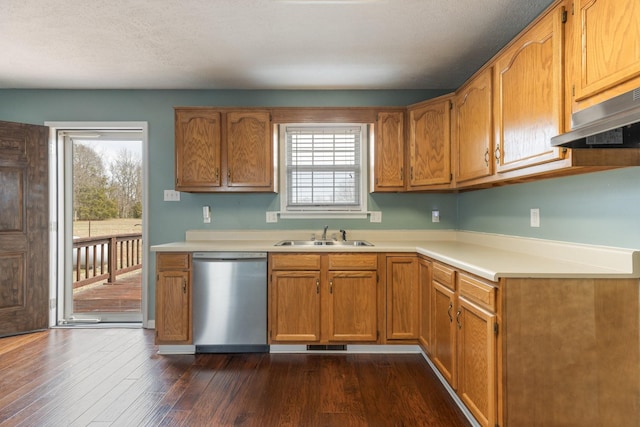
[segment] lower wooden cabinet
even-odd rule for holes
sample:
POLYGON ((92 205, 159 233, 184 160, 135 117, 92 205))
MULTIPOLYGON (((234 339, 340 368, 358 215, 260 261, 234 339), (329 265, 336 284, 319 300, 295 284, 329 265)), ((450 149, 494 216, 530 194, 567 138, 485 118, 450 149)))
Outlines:
POLYGON ((320 271, 274 271, 271 275, 271 299, 271 339, 275 342, 320 342, 320 271))
POLYGON ((386 256, 386 263, 386 333, 386 339, 391 340, 417 340, 419 335, 419 312, 420 308, 418 272, 418 259, 416 255, 404 256, 386 256))
POLYGON ((497 285, 456 270, 439 262, 433 262, 431 274, 431 336, 429 357, 445 379, 452 387, 480 425, 493 427, 497 422, 498 397, 497 386, 497 299, 497 285))
POLYGON ((463 402, 482 426, 496 426, 497 414, 497 317, 495 311, 495 289, 493 285, 462 273, 458 273, 457 283, 458 287, 457 309, 455 322, 457 330, 457 347, 456 351, 457 365, 457 393, 463 402), (487 301, 484 305, 482 300, 487 301))
POLYGON ((432 262, 420 255, 418 261, 418 279, 420 300, 419 313, 419 342, 423 349, 427 354, 431 354, 431 341, 432 337, 431 326, 431 309, 432 287, 432 262))
POLYGON ((450 385, 455 389, 457 385, 457 372, 455 360, 456 344, 456 333, 455 329, 454 318, 456 311, 456 295, 454 291, 434 280, 432 291, 432 350, 431 355, 432 361, 450 385))
POLYGON ((315 343, 378 342, 378 289, 377 254, 276 254, 270 254, 270 281, 269 335, 271 343, 315 343))
POLYGON ((158 253, 156 257, 156 317, 155 321, 156 333, 155 344, 172 344, 179 345, 192 343, 191 265, 191 255, 187 253, 158 253))

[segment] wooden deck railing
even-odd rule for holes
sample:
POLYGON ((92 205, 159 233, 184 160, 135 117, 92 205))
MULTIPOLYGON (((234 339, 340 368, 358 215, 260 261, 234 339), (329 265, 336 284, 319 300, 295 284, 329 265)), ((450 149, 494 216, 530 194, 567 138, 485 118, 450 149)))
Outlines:
POLYGON ((105 280, 109 283, 115 283, 117 275, 142 268, 142 235, 138 233, 109 236, 105 236, 82 238, 74 238, 73 244, 74 252, 74 277, 73 288, 75 289, 79 287, 105 280))

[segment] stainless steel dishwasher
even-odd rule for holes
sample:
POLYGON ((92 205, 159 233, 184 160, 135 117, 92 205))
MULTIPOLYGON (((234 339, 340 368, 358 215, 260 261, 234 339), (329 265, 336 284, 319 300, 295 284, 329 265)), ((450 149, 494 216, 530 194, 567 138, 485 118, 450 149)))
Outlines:
POLYGON ((193 329, 196 352, 204 353, 268 352, 267 337, 267 254, 263 252, 197 252, 193 254, 193 329))

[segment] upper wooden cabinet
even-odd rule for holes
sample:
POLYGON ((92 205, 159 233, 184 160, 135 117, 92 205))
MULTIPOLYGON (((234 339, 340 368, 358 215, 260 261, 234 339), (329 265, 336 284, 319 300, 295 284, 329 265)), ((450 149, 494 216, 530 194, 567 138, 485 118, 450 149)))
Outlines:
POLYGON ((409 168, 408 190, 419 190, 433 188, 434 185, 446 184, 445 189, 451 181, 451 120, 452 96, 448 95, 408 107, 408 156, 407 161, 409 168))
POLYGON ((185 191, 214 191, 221 186, 221 113, 218 111, 202 109, 175 109, 175 158, 176 190, 185 191))
POLYGON ((371 169, 374 175, 371 178, 372 186, 372 190, 376 192, 393 191, 403 191, 405 186, 404 175, 404 158, 405 154, 404 145, 404 124, 405 116, 403 111, 382 111, 377 114, 376 122, 374 126, 375 132, 374 141, 372 147, 372 165, 371 169))
POLYGON ((492 68, 488 67, 475 76, 462 87, 456 94, 454 109, 455 161, 456 165, 455 172, 456 181, 459 182, 487 176, 493 174, 493 163, 492 159, 493 151, 492 68))
POLYGON ((640 87, 640 3, 636 0, 573 0, 572 27, 572 41, 569 57, 573 70, 571 74, 571 91, 573 95, 572 112, 577 111, 633 89, 640 87))
POLYGON ((175 108, 175 136, 176 190, 191 192, 274 192, 274 145, 272 141, 270 114, 265 110, 232 110, 201 108, 175 108))
POLYGON ((518 37, 496 60, 494 64, 495 149, 492 157, 495 157, 497 172, 503 172, 562 159, 567 150, 550 146, 550 138, 564 132, 563 73, 564 30, 563 17, 564 6, 560 6, 551 10, 533 27, 518 37))

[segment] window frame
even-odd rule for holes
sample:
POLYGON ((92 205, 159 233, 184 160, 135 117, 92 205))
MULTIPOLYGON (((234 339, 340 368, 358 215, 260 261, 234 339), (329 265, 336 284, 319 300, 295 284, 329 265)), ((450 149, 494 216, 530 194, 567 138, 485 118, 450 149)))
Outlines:
POLYGON ((279 173, 280 185, 280 218, 343 218, 354 219, 367 218, 368 212, 368 180, 369 174, 368 167, 369 123, 347 122, 342 123, 336 122, 329 123, 323 122, 316 123, 307 122, 299 123, 278 123, 278 130, 280 169, 279 173), (287 138, 286 127, 318 128, 357 127, 361 128, 360 141, 360 179, 359 188, 360 202, 358 206, 353 208, 343 207, 333 209, 329 206, 325 207, 314 207, 294 209, 288 207, 288 196, 289 186, 287 170, 287 138))

